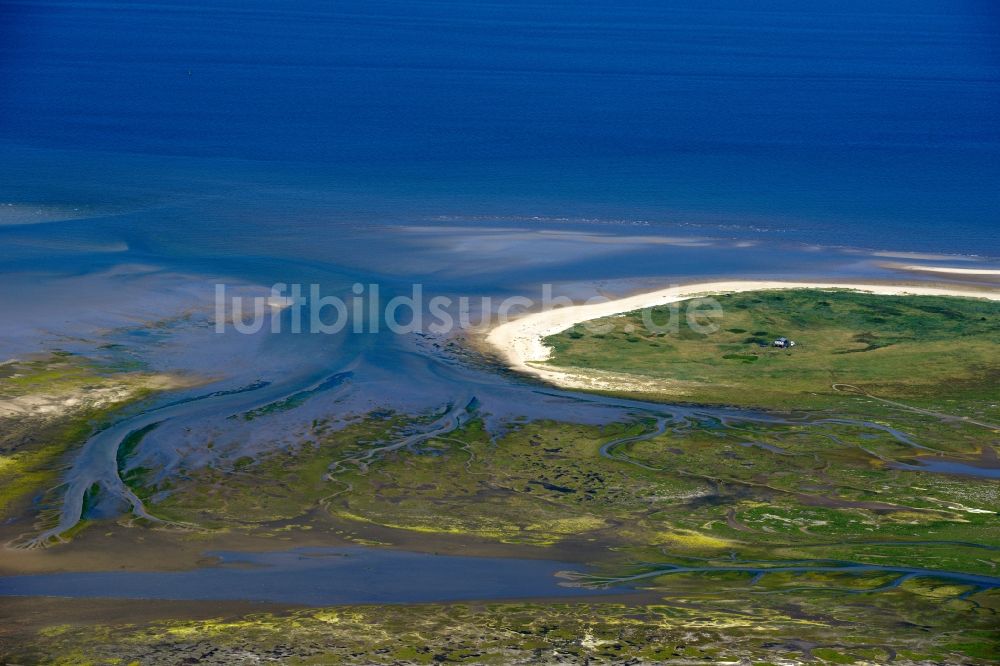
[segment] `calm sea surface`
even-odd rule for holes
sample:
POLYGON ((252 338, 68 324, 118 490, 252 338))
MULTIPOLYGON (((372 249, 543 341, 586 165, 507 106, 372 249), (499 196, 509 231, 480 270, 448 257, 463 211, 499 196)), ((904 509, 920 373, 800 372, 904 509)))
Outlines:
MULTIPOLYGON (((0 202, 10 205, 0 221, 129 214, 130 248, 156 245, 155 235, 187 228, 232 236, 231 251, 259 255, 250 238, 256 229, 293 228, 302 218, 402 222, 459 218, 486 225, 498 218, 564 218, 611 223, 639 221, 688 233, 886 249, 1000 255, 1000 9, 991 1, 949 0, 705 2, 453 2, 208 0, 146 3, 8 0, 0 4, 0 202)), ((27 231, 8 232, 0 261, 24 258, 27 231)), ((103 229, 87 241, 122 242, 121 230, 103 229)), ((67 237, 56 228, 33 235, 67 237)))

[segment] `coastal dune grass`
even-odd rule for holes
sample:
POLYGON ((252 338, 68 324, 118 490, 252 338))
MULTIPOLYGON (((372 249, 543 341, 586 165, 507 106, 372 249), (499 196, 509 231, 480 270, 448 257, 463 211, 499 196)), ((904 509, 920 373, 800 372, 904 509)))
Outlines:
MULTIPOLYGON (((601 329, 581 324, 544 340, 553 350, 549 365, 581 371, 609 371, 669 380, 682 388, 684 401, 789 409, 833 406, 843 402, 833 384, 848 384, 880 398, 912 401, 919 405, 940 404, 942 400, 971 398, 995 402, 1000 395, 1000 304, 982 299, 928 296, 885 296, 838 290, 795 289, 738 293, 716 297, 724 312, 713 333, 698 333, 682 321, 676 331, 661 333, 647 330, 640 311, 590 322, 601 329), (780 336, 796 341, 794 348, 776 348, 770 344, 780 336)), ((667 322, 668 308, 653 309, 652 321, 667 322)))

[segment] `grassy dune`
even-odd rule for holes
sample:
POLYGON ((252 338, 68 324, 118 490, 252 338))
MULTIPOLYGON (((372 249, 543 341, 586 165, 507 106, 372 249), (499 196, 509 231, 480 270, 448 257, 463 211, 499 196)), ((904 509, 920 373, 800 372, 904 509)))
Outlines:
MULTIPOLYGON (((912 401, 918 405, 939 404, 946 400, 998 401, 1000 392, 1000 304, 980 299, 924 296, 884 296, 850 292, 803 290, 749 292, 716 297, 724 310, 715 332, 704 335, 682 321, 676 331, 660 333, 647 330, 640 311, 591 323, 603 329, 597 334, 581 324, 545 340, 554 350, 550 365, 579 369, 619 372, 674 381, 683 392, 683 401, 780 408, 815 408, 841 405, 841 397, 831 388, 834 383, 852 384, 878 397, 912 401), (798 342, 792 350, 766 346, 782 335, 798 342)), ((652 322, 667 323, 669 309, 653 309, 652 322)))

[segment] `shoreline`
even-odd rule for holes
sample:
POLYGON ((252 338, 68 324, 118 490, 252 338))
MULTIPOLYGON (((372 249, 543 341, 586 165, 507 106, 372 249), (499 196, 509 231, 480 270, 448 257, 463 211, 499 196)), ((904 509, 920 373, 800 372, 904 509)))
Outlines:
POLYGON ((524 314, 516 319, 493 326, 485 336, 486 345, 513 371, 540 379, 564 388, 606 388, 598 378, 591 377, 581 382, 580 374, 555 367, 538 366, 550 358, 552 349, 543 343, 544 339, 587 321, 669 304, 704 296, 714 296, 751 291, 790 289, 844 289, 882 295, 914 295, 970 297, 1000 300, 1000 291, 995 290, 904 284, 846 283, 764 280, 725 280, 674 286, 599 303, 587 303, 524 314))

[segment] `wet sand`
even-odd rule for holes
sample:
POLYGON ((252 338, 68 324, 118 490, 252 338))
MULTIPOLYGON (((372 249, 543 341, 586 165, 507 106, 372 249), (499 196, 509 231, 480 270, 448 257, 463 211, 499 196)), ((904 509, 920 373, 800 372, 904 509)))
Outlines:
MULTIPOLYGON (((429 554, 569 561, 581 564, 602 559, 606 554, 604 547, 582 539, 568 539, 551 547, 500 543, 468 535, 428 534, 337 519, 317 508, 295 519, 272 523, 258 533, 243 533, 238 531, 192 532, 169 528, 139 530, 114 520, 106 520, 94 524, 74 537, 71 546, 28 550, 4 548, 0 560, 0 576, 70 572, 124 571, 186 571, 217 564, 217 559, 206 554, 215 551, 269 552, 316 547, 349 547, 361 544, 377 545, 382 548, 429 554)), ((9 525, 0 530, 0 540, 8 540, 23 530, 23 526, 9 525)))
POLYGON ((909 265, 892 265, 893 268, 917 272, 921 272, 940 273, 958 275, 987 276, 1000 276, 1000 269, 962 268, 943 266, 909 265))

